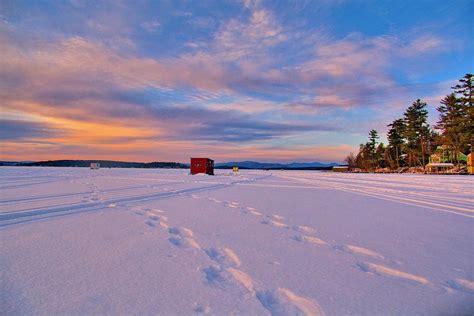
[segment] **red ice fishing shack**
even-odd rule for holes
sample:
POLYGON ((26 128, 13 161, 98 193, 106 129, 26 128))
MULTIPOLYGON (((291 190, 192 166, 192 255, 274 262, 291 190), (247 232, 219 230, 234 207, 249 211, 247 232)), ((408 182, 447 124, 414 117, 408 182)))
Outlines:
POLYGON ((214 175, 214 162, 212 159, 206 158, 191 158, 190 168, 191 174, 195 174, 202 173, 210 175, 214 175))

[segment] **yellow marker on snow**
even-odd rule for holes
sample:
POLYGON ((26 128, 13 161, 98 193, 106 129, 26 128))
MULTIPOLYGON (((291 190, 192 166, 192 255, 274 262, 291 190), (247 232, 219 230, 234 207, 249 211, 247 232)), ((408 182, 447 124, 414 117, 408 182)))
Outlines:
POLYGON ((474 175, 474 156, 472 151, 467 157, 467 163, 468 169, 468 173, 472 175, 473 173, 474 175))

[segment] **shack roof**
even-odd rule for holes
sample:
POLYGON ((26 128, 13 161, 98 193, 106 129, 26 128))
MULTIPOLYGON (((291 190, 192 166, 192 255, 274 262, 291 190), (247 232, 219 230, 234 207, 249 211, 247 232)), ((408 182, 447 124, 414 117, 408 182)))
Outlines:
POLYGON ((452 163, 431 163, 426 166, 433 167, 454 167, 454 164, 452 163))

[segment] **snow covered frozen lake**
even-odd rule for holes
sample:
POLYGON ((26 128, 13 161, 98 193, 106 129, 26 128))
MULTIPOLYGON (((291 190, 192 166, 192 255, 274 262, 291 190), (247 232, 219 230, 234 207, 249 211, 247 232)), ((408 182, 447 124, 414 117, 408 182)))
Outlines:
POLYGON ((113 169, 1 167, 0 172, 0 270, 0 315, 57 314, 262 315, 300 315, 465 314, 474 312, 474 177, 460 176, 347 174, 307 171, 243 171, 237 176, 226 170, 217 170, 217 176, 188 175, 186 170, 144 169, 113 169))

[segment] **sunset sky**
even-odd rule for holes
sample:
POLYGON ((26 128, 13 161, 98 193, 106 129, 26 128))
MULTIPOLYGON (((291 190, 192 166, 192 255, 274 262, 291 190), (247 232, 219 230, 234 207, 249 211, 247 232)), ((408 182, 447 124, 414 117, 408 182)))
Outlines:
POLYGON ((473 1, 361 1, 328 0, 268 1, 30 1, 2 0, 0 4, 0 160, 99 159, 187 162, 190 156, 208 156, 219 162, 235 160, 339 162, 367 138, 368 129, 374 128, 384 135, 388 123, 401 116, 405 108, 419 97, 429 103, 431 123, 436 121, 436 108, 441 97, 450 92, 450 87, 466 73, 473 71, 473 1))

